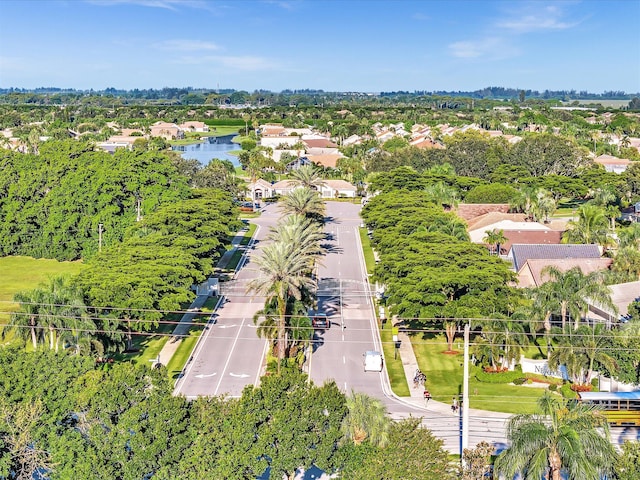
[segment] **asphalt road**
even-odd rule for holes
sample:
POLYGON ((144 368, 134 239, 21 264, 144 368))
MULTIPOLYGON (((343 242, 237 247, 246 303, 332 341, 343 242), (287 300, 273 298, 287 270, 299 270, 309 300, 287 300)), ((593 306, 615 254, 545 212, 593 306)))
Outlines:
MULTIPOLYGON (((361 222, 359 215, 361 206, 344 202, 327 202, 327 221, 325 225, 327 253, 317 271, 318 283, 318 309, 329 316, 331 328, 314 331, 313 352, 307 365, 309 376, 317 384, 333 380, 344 393, 362 392, 382 400, 393 418, 422 417, 424 425, 431 429, 436 436, 443 439, 445 448, 453 452, 458 452, 460 432, 460 419, 443 408, 437 409, 434 401, 428 409, 420 402, 396 398, 391 392, 386 372, 364 372, 363 355, 366 350, 382 350, 377 329, 358 229, 361 222)), ((210 324, 201 337, 175 389, 175 394, 182 394, 189 398, 212 395, 240 396, 246 385, 257 385, 264 370, 264 360, 267 347, 265 340, 258 338, 253 320, 255 314, 264 305, 264 298, 246 295, 246 283, 257 274, 251 264, 252 256, 258 255, 270 228, 276 224, 280 214, 276 205, 269 205, 263 211, 262 216, 251 221, 258 225, 255 247, 247 248, 246 263, 241 267, 232 281, 223 283, 222 292, 228 300, 217 310, 216 323, 210 324)), ((472 445, 484 439, 500 444, 503 437, 503 420, 480 416, 471 418, 470 441, 472 445)))

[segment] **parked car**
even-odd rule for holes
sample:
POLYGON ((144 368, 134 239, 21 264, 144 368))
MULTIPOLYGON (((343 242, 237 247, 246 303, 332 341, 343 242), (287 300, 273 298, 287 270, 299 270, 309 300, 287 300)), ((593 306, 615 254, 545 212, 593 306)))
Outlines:
POLYGON ((322 313, 317 313, 319 314, 315 314, 312 318, 312 324, 313 328, 320 329, 329 329, 330 327, 330 322, 326 314, 322 313))

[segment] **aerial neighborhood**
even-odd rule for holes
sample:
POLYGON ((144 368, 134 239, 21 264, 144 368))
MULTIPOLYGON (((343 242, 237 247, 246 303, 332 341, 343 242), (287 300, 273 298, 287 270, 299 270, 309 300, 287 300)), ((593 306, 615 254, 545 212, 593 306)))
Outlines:
MULTIPOLYGON (((311 472, 343 478, 487 478, 514 478, 522 470, 513 466, 519 423, 562 410, 554 422, 582 421, 580 435, 594 435, 594 443, 581 445, 581 456, 598 447, 597 473, 618 472, 623 458, 635 458, 640 414, 640 115, 637 97, 615 108, 592 100, 560 101, 525 98, 516 91, 511 98, 491 99, 398 94, 384 98, 324 93, 321 108, 315 94, 261 96, 214 93, 207 105, 158 104, 154 97, 132 100, 122 91, 119 105, 99 95, 39 93, 20 104, 21 94, 0 92, 0 121, 3 143, 0 183, 0 300, 6 303, 0 316, 5 344, 0 351, 4 395, 0 439, 8 443, 21 414, 57 429, 24 428, 42 451, 25 467, 29 453, 14 446, 0 451, 12 466, 1 478, 32 478, 38 467, 61 479, 94 469, 92 461, 69 462, 67 448, 79 459, 89 450, 104 472, 155 472, 152 478, 259 478, 267 469, 293 479, 311 472), (398 465, 380 458, 414 446, 424 449, 424 476, 389 475, 398 465), (194 465, 195 452, 207 452, 206 462, 194 465), (235 445, 237 431, 243 438, 266 439, 235 445), (304 408, 305 418, 291 423, 290 416, 304 408), (53 370, 65 371, 66 381, 54 380, 53 370), (151 461, 143 453, 147 448, 161 452, 151 461), (147 434, 171 428, 170 438, 147 434), (114 460, 128 451, 127 468, 114 460)), ((106 478, 87 473, 75 478, 106 478)))

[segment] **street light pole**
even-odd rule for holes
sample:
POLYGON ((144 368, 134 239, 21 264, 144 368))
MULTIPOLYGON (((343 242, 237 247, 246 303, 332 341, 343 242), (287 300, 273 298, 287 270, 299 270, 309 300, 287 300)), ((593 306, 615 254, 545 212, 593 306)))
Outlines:
POLYGON ((101 223, 100 222, 98 226, 99 228, 99 246, 98 251, 101 252, 102 244, 102 238, 103 224, 101 223))

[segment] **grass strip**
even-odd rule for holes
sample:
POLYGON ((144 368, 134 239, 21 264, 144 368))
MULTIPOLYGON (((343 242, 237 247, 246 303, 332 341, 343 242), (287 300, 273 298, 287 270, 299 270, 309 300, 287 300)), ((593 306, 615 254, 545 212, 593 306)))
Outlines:
POLYGON ((399 396, 410 396, 410 391, 407 383, 401 356, 395 352, 395 346, 393 340, 392 326, 389 320, 380 329, 381 338, 384 354, 386 366, 392 389, 395 394, 399 396))
POLYGON ((359 230, 360 237, 364 256, 367 272, 371 276, 375 267, 375 260, 372 247, 371 246, 370 240, 367 234, 368 233, 366 228, 361 227, 359 230))
POLYGON ((191 355, 194 348, 201 333, 200 329, 195 330, 191 330, 188 336, 180 340, 180 343, 170 361, 168 363, 167 370, 170 379, 177 379, 180 374, 183 370, 187 361, 191 355))

